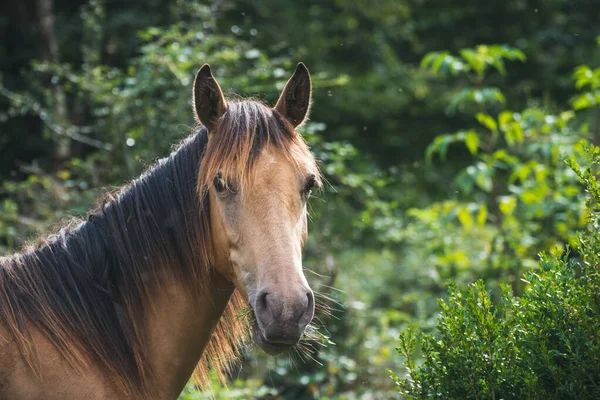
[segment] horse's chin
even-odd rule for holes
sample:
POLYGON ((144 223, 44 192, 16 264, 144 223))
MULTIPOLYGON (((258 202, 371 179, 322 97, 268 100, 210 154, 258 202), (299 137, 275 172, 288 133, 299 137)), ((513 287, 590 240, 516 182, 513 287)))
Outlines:
POLYGON ((254 324, 253 331, 253 337, 255 344, 267 354, 270 355, 277 355, 285 352, 295 347, 295 344, 293 345, 277 343, 267 341, 261 331, 257 324, 254 324))

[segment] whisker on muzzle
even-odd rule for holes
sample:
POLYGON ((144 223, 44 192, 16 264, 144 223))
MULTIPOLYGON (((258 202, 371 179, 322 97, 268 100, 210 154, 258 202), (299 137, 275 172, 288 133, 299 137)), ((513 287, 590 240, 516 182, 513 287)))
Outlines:
POLYGON ((330 296, 318 292, 314 292, 315 300, 315 309, 316 313, 312 321, 307 327, 300 341, 294 348, 294 352, 300 359, 304 363, 309 360, 321 366, 324 365, 318 359, 318 354, 321 348, 325 348, 335 344, 330 338, 329 334, 322 319, 327 319, 332 318, 339 319, 334 313, 340 312, 343 307, 342 303, 330 296), (333 308, 330 304, 334 304, 341 308, 333 308))

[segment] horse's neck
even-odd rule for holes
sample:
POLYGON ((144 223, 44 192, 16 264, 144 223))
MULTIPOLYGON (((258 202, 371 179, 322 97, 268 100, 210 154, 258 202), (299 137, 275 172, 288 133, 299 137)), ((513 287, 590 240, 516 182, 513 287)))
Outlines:
MULTIPOLYGON (((155 201, 158 205, 162 199, 172 207, 158 207, 132 220, 152 229, 165 230, 155 235, 169 241, 160 245, 164 254, 160 254, 159 282, 152 294, 152 304, 145 307, 144 333, 146 337, 142 345, 149 347, 142 350, 149 365, 148 385, 155 399, 176 399, 194 371, 233 292, 232 285, 217 273, 191 274, 183 279, 167 273, 179 269, 191 271, 195 268, 207 268, 198 258, 203 255, 185 247, 191 243, 199 247, 209 245, 205 243, 197 243, 199 236, 186 230, 194 229, 193 222, 201 217, 192 211, 201 207, 200 202, 196 197, 197 169, 205 135, 199 134, 187 140, 185 144, 165 162, 160 164, 146 178, 141 190, 150 190, 145 196, 156 197, 155 201), (201 279, 205 282, 191 284, 184 279, 201 279), (178 265, 163 265, 174 262, 178 265), (194 289, 201 292, 191 293, 194 289)), ((154 248, 140 248, 139 254, 153 254, 154 248)), ((124 235, 135 234, 134 229, 125 231, 124 235)), ((149 257, 153 262, 157 262, 156 257, 149 257)), ((142 244, 153 246, 150 241, 142 244)))
POLYGON ((156 398, 176 399, 189 379, 201 357, 220 318, 233 292, 230 284, 217 273, 210 277, 211 281, 204 299, 192 299, 178 283, 168 283, 161 286, 161 290, 156 299, 155 310, 149 313, 146 324, 149 335, 145 352, 148 356, 153 375, 151 379, 150 386, 158 392, 156 398))

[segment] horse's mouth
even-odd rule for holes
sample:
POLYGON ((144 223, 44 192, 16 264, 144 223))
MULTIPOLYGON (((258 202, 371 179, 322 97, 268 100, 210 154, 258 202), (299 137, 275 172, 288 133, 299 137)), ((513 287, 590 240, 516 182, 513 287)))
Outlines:
POLYGON ((291 344, 287 343, 271 342, 266 339, 260 329, 256 321, 255 321, 253 325, 253 338, 256 345, 260 348, 266 353, 270 355, 277 355, 282 353, 295 347, 297 343, 291 344))

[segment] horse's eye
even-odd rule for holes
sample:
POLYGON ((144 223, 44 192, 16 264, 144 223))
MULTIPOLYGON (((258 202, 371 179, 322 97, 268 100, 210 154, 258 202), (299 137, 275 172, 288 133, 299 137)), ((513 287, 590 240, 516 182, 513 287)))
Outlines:
POLYGON ((310 195, 316 183, 316 178, 313 174, 313 176, 309 177, 305 185, 303 190, 303 194, 306 196, 310 195))
POLYGON ((221 194, 225 192, 226 188, 225 182, 221 176, 216 176, 213 181, 213 184, 215 189, 218 194, 221 194))

